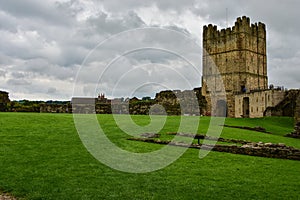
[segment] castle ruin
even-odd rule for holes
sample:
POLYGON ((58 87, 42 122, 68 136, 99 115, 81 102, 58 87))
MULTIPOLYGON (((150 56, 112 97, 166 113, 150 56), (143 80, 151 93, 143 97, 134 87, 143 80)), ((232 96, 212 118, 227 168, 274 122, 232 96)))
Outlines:
POLYGON ((217 27, 210 24, 203 27, 203 66, 202 89, 202 95, 205 96, 207 103, 207 110, 217 109, 216 115, 232 117, 262 117, 267 107, 273 107, 284 98, 284 91, 274 88, 268 89, 267 63, 266 44, 266 28, 265 24, 261 23, 250 24, 250 18, 243 16, 242 18, 238 18, 233 27, 220 30, 217 27), (213 95, 218 98, 212 98, 213 95))
POLYGON ((9 97, 8 92, 2 91, 0 91, 0 111, 2 112, 7 110, 7 105, 10 101, 9 97))
POLYGON ((157 114, 180 115, 207 115, 233 117, 243 117, 284 116, 296 116, 296 121, 300 123, 299 111, 300 101, 300 90, 293 90, 285 91, 283 87, 268 86, 266 40, 266 26, 262 22, 251 24, 249 17, 237 18, 234 26, 226 29, 218 30, 217 26, 209 25, 203 27, 203 66, 202 87, 184 91, 174 90, 162 91, 156 94, 154 99, 146 97, 140 100, 136 98, 128 99, 130 98, 107 99, 104 94, 99 94, 98 98, 78 98, 74 97, 71 102, 36 102, 30 105, 20 106, 21 103, 9 102, 8 93, 0 91, 0 111, 21 111, 40 112, 71 113, 72 111, 80 113, 90 113, 92 112, 106 114, 116 113, 121 114, 149 114, 151 108, 157 114), (191 104, 191 96, 196 96, 198 100, 197 105, 191 104), (72 110, 74 102, 78 104, 74 111, 72 110), (160 106, 153 107, 156 103, 160 106), (95 106, 85 106, 91 104, 95 106))

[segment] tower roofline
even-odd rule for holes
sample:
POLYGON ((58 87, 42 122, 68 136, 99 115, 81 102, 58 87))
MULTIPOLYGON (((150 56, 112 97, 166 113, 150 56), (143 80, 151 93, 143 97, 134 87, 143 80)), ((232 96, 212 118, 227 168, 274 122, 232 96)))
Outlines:
POLYGON ((260 37, 265 38, 266 36, 266 26, 264 23, 260 22, 253 23, 251 24, 250 18, 245 16, 243 16, 237 18, 234 26, 221 29, 218 29, 217 25, 210 24, 208 25, 204 25, 203 28, 203 39, 208 39, 213 38, 222 37, 226 35, 234 34, 243 32, 247 32, 253 34, 251 35, 256 35, 260 37))

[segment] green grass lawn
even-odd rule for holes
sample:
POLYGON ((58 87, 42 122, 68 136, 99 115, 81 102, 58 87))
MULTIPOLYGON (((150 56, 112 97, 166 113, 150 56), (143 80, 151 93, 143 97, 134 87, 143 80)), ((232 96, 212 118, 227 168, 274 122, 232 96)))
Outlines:
MULTIPOLYGON (((139 174, 125 173, 111 169, 93 158, 84 147, 81 142, 75 128, 72 115, 64 114, 4 113, 0 113, 0 191, 9 192, 15 196, 27 199, 300 199, 300 161, 275 159, 216 152, 210 152, 204 159, 199 159, 199 150, 189 148, 184 155, 166 168, 151 173, 139 174)), ((300 148, 300 140, 282 137, 293 130, 293 119, 283 117, 271 117, 259 119, 226 119, 226 124, 241 126, 261 126, 274 134, 267 134, 251 131, 224 127, 221 137, 254 141, 281 143, 300 148)), ((147 152, 160 149, 161 145, 125 140, 131 136, 124 133, 116 126, 111 115, 98 115, 98 119, 102 122, 102 127, 110 139, 121 148, 135 152, 147 152)), ((169 138, 164 133, 176 131, 179 125, 179 117, 169 117, 164 127, 160 132, 163 138, 169 138)), ((150 121, 149 116, 133 116, 133 120, 140 125, 147 125, 150 121)), ((207 128, 209 121, 209 117, 202 117, 198 133, 204 133, 207 128)))

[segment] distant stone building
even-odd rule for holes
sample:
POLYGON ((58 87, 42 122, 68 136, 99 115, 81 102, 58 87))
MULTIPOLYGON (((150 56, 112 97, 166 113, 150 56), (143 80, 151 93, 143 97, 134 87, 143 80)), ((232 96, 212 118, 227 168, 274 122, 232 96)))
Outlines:
POLYGON ((268 89, 267 63, 266 46, 266 28, 265 24, 261 23, 250 24, 250 19, 244 16, 241 18, 237 18, 237 20, 232 28, 218 30, 217 26, 209 25, 203 27, 203 66, 202 89, 202 95, 205 96, 207 103, 207 110, 218 109, 215 115, 224 115, 230 117, 262 117, 267 107, 273 107, 284 99, 284 91, 272 88, 268 89))
POLYGON ((2 91, 0 91, 0 110, 1 112, 6 111, 7 111, 7 104, 11 101, 9 100, 9 96, 8 92, 2 91))

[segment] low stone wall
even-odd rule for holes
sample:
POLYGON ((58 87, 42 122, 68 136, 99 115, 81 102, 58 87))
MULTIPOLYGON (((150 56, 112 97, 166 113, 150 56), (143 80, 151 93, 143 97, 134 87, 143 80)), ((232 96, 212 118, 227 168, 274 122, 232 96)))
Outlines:
POLYGON ((271 158, 275 158, 295 160, 300 160, 300 150, 292 147, 287 146, 284 144, 262 143, 263 142, 255 143, 249 143, 242 145, 244 146, 230 145, 211 145, 205 144, 201 145, 197 144, 193 144, 189 145, 182 142, 173 142, 164 140, 164 141, 158 139, 146 138, 131 138, 128 140, 132 140, 152 143, 177 146, 192 148, 212 150, 214 151, 231 153, 236 154, 265 157, 271 158))
POLYGON ((208 136, 200 134, 183 133, 170 132, 166 134, 170 135, 174 135, 186 137, 191 137, 197 139, 203 139, 215 141, 224 142, 235 143, 242 144, 246 144, 251 143, 250 141, 234 139, 229 139, 218 137, 220 138, 209 136, 208 136))
MULTIPOLYGON (((292 147, 287 146, 283 144, 262 143, 249 143, 251 144, 246 144, 240 147, 240 146, 231 145, 233 146, 220 145, 215 145, 212 150, 222 152, 226 152, 230 153, 248 155, 252 156, 256 156, 272 158, 290 159, 293 160, 300 160, 300 150, 292 147)), ((209 145, 208 148, 212 148, 209 145)))

